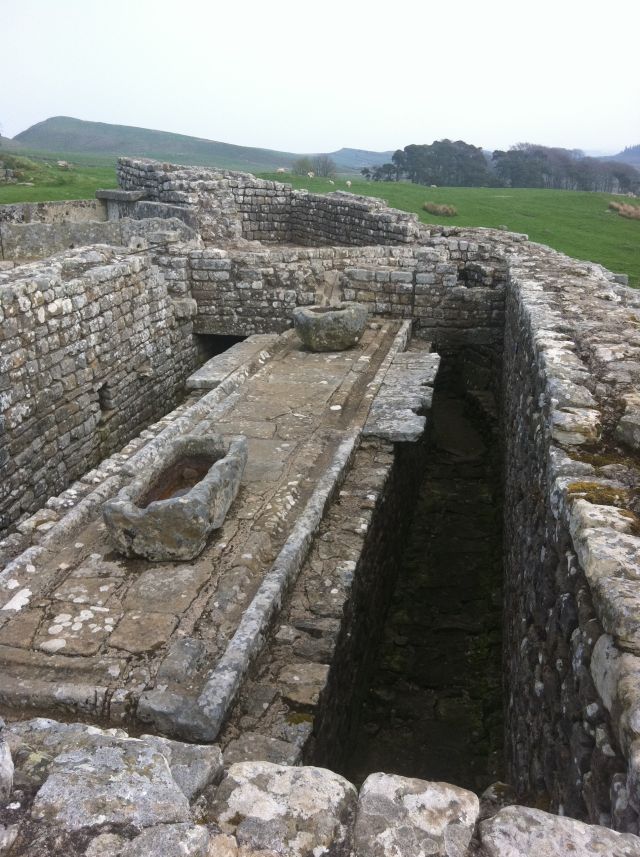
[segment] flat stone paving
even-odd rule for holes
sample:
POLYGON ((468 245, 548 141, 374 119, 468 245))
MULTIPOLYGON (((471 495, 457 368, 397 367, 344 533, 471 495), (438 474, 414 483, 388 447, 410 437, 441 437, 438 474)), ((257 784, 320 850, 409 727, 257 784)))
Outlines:
POLYGON ((372 382, 400 327, 396 321, 370 325, 357 347, 341 353, 317 354, 304 351, 292 333, 285 334, 285 347, 234 392, 220 402, 195 431, 217 430, 227 437, 244 433, 249 441, 249 458, 240 490, 222 528, 214 534, 205 550, 195 561, 158 563, 121 558, 110 546, 101 518, 93 520, 54 551, 45 551, 30 570, 30 587, 17 602, 2 593, 0 616, 11 617, 0 628, 0 669, 3 674, 0 702, 12 709, 80 711, 95 719, 119 721, 130 718, 141 692, 156 688, 196 696, 233 635, 244 612, 341 442, 348 434, 364 425, 373 397, 372 382))

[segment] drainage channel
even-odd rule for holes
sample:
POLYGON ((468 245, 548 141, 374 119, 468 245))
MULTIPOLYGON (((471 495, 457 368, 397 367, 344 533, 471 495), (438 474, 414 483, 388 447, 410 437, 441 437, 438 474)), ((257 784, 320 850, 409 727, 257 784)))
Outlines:
POLYGON ((500 459, 495 418, 477 404, 490 398, 487 393, 471 398, 466 391, 463 377, 468 356, 444 358, 436 384, 424 474, 396 584, 388 609, 380 647, 360 713, 360 726, 352 751, 341 772, 359 785, 369 773, 380 771, 452 783, 478 791, 502 777, 501 604, 502 563, 500 482, 500 459))

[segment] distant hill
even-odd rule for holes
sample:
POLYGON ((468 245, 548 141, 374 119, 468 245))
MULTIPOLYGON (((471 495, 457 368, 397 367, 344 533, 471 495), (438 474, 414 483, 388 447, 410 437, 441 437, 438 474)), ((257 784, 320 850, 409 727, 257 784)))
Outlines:
POLYGON ((342 148, 339 150, 328 154, 341 169, 358 172, 365 167, 370 167, 390 162, 394 151, 375 152, 366 150, 346 148, 342 148))
MULTIPOLYGON (((290 167, 299 154, 259 148, 241 146, 168 132, 121 125, 86 121, 68 117, 53 117, 34 125, 17 135, 11 142, 20 144, 21 148, 60 153, 77 153, 116 157, 120 155, 138 156, 179 163, 258 172, 273 171, 279 167, 290 167)), ((390 158, 392 153, 344 148, 330 154, 341 172, 358 172, 362 167, 380 163, 390 158)))
POLYGON ((640 144, 628 147, 627 147, 621 152, 606 159, 608 160, 614 160, 629 164, 638 168, 640 168, 640 144))

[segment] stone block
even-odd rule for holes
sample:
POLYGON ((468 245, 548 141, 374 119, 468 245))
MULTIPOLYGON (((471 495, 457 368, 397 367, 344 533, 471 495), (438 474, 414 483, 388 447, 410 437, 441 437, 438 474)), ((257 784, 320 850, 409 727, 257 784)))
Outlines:
POLYGON ((351 850, 352 828, 358 794, 353 785, 337 774, 316 767, 286 767, 264 762, 245 762, 232 765, 217 792, 210 813, 225 834, 235 834, 238 845, 248 850, 276 852, 281 857, 316 857, 320 854, 330 857, 348 857, 351 850))
POLYGON ((538 857, 591 857, 598 855, 609 855, 617 857, 640 857, 640 838, 630 834, 622 834, 600 826, 587 824, 570 818, 557 816, 530 807, 512 806, 503 809, 490 819, 480 824, 480 838, 482 847, 487 857, 529 857, 534 854, 538 857))
POLYGON ((466 857, 468 848, 479 812, 479 799, 474 793, 445 783, 431 782, 376 772, 365 780, 359 795, 354 840, 356 857, 387 857, 391 854, 400 854, 404 857, 421 857, 428 854, 437 857, 466 857))
POLYGON ((106 823, 135 825, 141 828, 161 824, 189 821, 189 805, 186 797, 173 779, 167 760, 164 756, 141 741, 133 739, 122 739, 103 734, 86 734, 82 743, 71 747, 56 757, 51 764, 49 775, 35 797, 31 813, 32 818, 68 830, 76 830, 106 823))

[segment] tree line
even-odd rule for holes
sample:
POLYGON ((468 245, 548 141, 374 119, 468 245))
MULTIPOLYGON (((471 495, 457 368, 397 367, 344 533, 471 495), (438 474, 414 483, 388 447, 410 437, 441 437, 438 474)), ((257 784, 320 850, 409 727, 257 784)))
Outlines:
POLYGON ((585 156, 582 151, 548 147, 527 143, 518 144, 505 151, 496 149, 490 157, 480 148, 464 142, 445 139, 428 145, 410 145, 396 151, 392 157, 392 162, 361 170, 362 175, 375 181, 398 181, 405 179, 415 183, 426 185, 469 187, 477 186, 545 188, 622 193, 640 191, 640 172, 630 165, 615 161, 607 161, 585 156))

